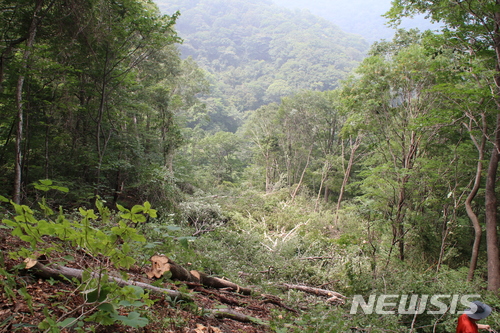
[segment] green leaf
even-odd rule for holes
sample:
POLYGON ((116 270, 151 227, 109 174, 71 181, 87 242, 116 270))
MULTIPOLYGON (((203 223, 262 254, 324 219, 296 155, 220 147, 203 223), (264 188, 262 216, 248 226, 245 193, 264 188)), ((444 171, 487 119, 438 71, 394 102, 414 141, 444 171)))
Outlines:
POLYGON ((108 312, 113 314, 116 313, 116 309, 114 305, 111 303, 104 303, 98 306, 98 308, 102 311, 108 312))
POLYGON ((82 294, 84 294, 88 303, 101 302, 102 302, 107 299, 106 298, 109 293, 109 289, 104 287, 99 290, 98 288, 91 289, 83 291, 82 294))
POLYGON ((52 180, 48 179, 44 179, 46 180, 39 180, 39 181, 42 185, 49 186, 53 184, 52 180))
POLYGON ((188 240, 184 237, 182 237, 178 239, 180 244, 182 244, 180 245, 186 249, 188 249, 189 245, 188 244, 188 240))
POLYGON ((119 211, 125 212, 129 212, 129 210, 125 208, 121 205, 120 204, 116 204, 117 207, 119 211))
POLYGON ((122 306, 126 307, 130 306, 135 307, 140 307, 144 306, 144 302, 138 301, 131 302, 127 300, 123 300, 119 302, 119 305, 122 306))
POLYGON ((129 268, 130 267, 135 263, 135 259, 131 258, 133 257, 125 256, 119 260, 119 265, 125 268, 129 268))
POLYGON ((2 222, 3 223, 9 226, 14 227, 18 226, 18 223, 14 221, 7 219, 3 219, 2 222))
POLYGON ((69 192, 69 188, 60 186, 53 186, 53 189, 55 189, 65 193, 68 193, 69 192))
POLYGON ((22 229, 20 228, 22 227, 17 227, 12 231, 12 235, 15 236, 20 237, 24 235, 24 233, 22 229))
POLYGON ((60 322, 57 323, 57 326, 65 328, 68 328, 74 325, 78 321, 77 318, 69 317, 71 318, 66 318, 64 321, 60 322))
POLYGON ((123 324, 129 326, 133 328, 137 328, 146 326, 149 322, 147 318, 142 318, 139 313, 135 312, 130 312, 127 317, 123 316, 114 315, 112 316, 114 319, 122 321, 123 324))
POLYGON ((142 223, 147 221, 146 217, 143 215, 135 214, 137 215, 134 215, 132 219, 134 222, 138 222, 142 223))
POLYGON ((131 213, 135 214, 141 212, 145 211, 144 210, 144 207, 140 205, 136 205, 132 207, 131 212, 131 213))

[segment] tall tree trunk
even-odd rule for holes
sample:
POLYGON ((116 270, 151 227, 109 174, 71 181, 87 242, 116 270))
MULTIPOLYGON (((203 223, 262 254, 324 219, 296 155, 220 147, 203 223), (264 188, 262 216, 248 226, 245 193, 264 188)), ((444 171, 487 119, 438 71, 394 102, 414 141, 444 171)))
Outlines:
MULTIPOLYGON (((495 190, 496 188, 496 178, 499 161, 500 137, 500 114, 497 114, 495 129, 495 136, 494 145, 490 159, 486 177, 485 196, 485 217, 486 231, 488 274, 488 290, 498 292, 500 288, 500 264, 498 240, 497 229, 497 203, 495 190)), ((496 11, 494 16, 495 20, 494 33, 493 37, 496 56, 496 73, 495 77, 496 91, 496 97, 497 108, 500 109, 500 11, 496 11)), ((496 0, 497 9, 500 1, 496 0)))
POLYGON ((96 173, 96 180, 94 192, 96 198, 100 193, 102 165, 104 160, 104 156, 107 146, 111 136, 111 129, 106 138, 103 127, 104 115, 107 106, 108 92, 108 82, 110 62, 109 48, 106 51, 106 56, 104 62, 104 66, 102 74, 102 80, 100 88, 100 98, 97 117, 96 122, 96 146, 98 157, 98 163, 96 173))
POLYGON ((44 0, 37 0, 35 6, 28 33, 28 37, 26 41, 26 47, 24 51, 22 64, 18 78, 16 88, 17 126, 15 148, 15 172, 13 196, 13 202, 20 205, 21 199, 22 175, 22 165, 23 161, 22 146, 23 138, 24 120, 23 95, 24 82, 25 78, 25 73, 28 67, 28 63, 30 56, 31 50, 34 44, 38 26, 40 22, 40 13, 43 6, 44 0))
POLYGON ((497 203, 495 190, 496 184, 496 178, 500 154, 499 155, 500 139, 500 115, 498 113, 495 130, 495 138, 494 147, 491 154, 489 165, 487 172, 486 181, 485 205, 486 231, 488 275, 488 290, 496 292, 500 289, 500 263, 498 242, 497 229, 497 203))

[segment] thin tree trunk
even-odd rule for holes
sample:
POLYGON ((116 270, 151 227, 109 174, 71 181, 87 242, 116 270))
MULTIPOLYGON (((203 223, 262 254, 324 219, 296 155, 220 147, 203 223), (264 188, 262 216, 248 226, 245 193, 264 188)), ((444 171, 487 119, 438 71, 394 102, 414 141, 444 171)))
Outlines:
POLYGON ((327 157, 325 164, 322 171, 322 175, 320 185, 317 196, 315 204, 315 211, 317 211, 323 188, 325 182, 328 177, 328 172, 330 171, 331 167, 331 165, 327 157))
POLYGON ((96 146, 98 157, 98 164, 96 172, 96 181, 94 193, 96 197, 99 195, 99 190, 101 182, 101 178, 102 164, 104 160, 104 155, 113 130, 110 130, 107 137, 105 137, 103 128, 103 124, 104 114, 107 106, 108 80, 108 69, 110 66, 109 54, 109 50, 106 50, 106 56, 102 76, 102 83, 100 89, 100 97, 96 127, 96 146), (102 141, 101 138, 101 133, 102 135, 102 141))
POLYGON ((353 144, 351 139, 350 155, 347 167, 344 173, 343 181, 341 186, 340 191, 337 202, 334 221, 334 225, 337 226, 338 222, 338 216, 340 208, 341 203, 343 199, 344 192, 351 174, 352 167, 354 163, 354 158, 355 154, 361 143, 362 139, 362 135, 358 134, 354 143, 353 144))
POLYGON ((442 228, 441 242, 440 251, 436 270, 437 274, 440 270, 444 257, 446 245, 446 240, 449 234, 449 229, 447 226, 448 222, 447 217, 447 207, 444 207, 444 212, 442 228))
POLYGON ((473 187, 465 202, 466 212, 473 225, 474 231, 474 242, 473 244, 471 258, 467 280, 472 281, 477 264, 482 233, 481 224, 480 226, 479 220, 472 208, 472 201, 478 193, 480 186, 483 167, 484 153, 486 141, 486 133, 487 129, 486 118, 483 114, 482 119, 482 127, 483 133, 480 145, 478 145, 472 133, 472 127, 469 131, 471 138, 475 143, 479 153, 476 170, 476 174, 473 187))
POLYGON ((304 176, 310 162, 310 159, 314 145, 312 144, 311 143, 310 149, 308 153, 307 161, 305 166, 302 172, 299 182, 296 187, 292 195, 291 201, 293 202, 298 192, 298 191, 302 184, 304 176))
POLYGON ((13 202, 17 204, 21 203, 22 171, 23 156, 22 149, 24 123, 23 92, 25 73, 28 67, 28 63, 30 56, 31 50, 34 44, 40 19, 40 13, 43 6, 44 0, 38 0, 36 2, 30 26, 26 43, 26 48, 24 51, 22 64, 18 78, 16 88, 17 126, 15 148, 15 172, 13 196, 13 202))

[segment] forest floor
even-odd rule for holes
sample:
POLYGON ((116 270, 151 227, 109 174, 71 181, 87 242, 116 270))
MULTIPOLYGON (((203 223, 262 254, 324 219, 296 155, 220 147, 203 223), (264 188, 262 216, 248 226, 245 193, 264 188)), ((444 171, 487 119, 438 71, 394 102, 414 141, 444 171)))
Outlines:
MULTIPOLYGON (((170 303, 164 296, 151 294, 150 299, 154 300, 154 304, 147 310, 149 322, 145 327, 137 328, 115 324, 106 326, 93 324, 96 332, 190 332, 194 333, 211 332, 215 333, 230 332, 243 332, 247 333, 272 331, 266 324, 271 318, 272 310, 283 306, 278 297, 269 295, 257 295, 247 296, 225 290, 211 289, 198 285, 190 284, 189 288, 193 303, 188 305, 182 302, 175 304, 170 303), (256 320, 249 322, 244 322, 230 318, 220 318, 208 315, 206 309, 217 309, 228 308, 243 315, 256 320)), ((32 274, 30 270, 16 269, 23 261, 10 259, 8 253, 28 245, 10 234, 10 230, 0 229, 0 264, 3 260, 7 272, 17 272, 14 277, 15 282, 9 284, 14 293, 9 296, 3 288, 7 283, 7 277, 0 275, 0 287, 2 291, 0 295, 0 332, 39 332, 37 326, 49 314, 55 318, 74 317, 79 315, 71 312, 77 309, 80 314, 92 308, 76 290, 76 286, 68 282, 42 279, 32 274), (24 287, 24 291, 18 291, 24 287)), ((92 267, 93 260, 83 253, 74 252, 65 254, 74 257, 72 264, 75 268, 83 268, 92 267)), ((143 282, 148 282, 147 276, 137 267, 127 272, 132 280, 137 279, 143 282)), ((182 284, 168 283, 164 287, 174 290, 182 284)), ((71 332, 74 330, 62 329, 61 332, 71 332)), ((86 327, 93 323, 85 323, 86 327)))

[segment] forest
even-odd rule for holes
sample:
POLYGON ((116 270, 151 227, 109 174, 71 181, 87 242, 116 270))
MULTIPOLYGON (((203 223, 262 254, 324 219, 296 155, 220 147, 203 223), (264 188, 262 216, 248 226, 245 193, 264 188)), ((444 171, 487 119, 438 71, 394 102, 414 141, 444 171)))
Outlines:
POLYGON ((475 298, 493 307, 493 314, 480 322, 500 331, 500 267, 497 190, 500 143, 500 4, 474 0, 452 1, 395 0, 384 17, 395 30, 395 38, 369 43, 308 12, 283 8, 265 0, 191 0, 187 1, 115 0, 0 0, 0 270, 0 332, 454 332, 459 313, 468 306, 461 299, 475 298), (440 32, 398 29, 401 19, 423 14, 444 27, 440 32), (358 301, 391 296, 377 311, 355 311, 358 301))

